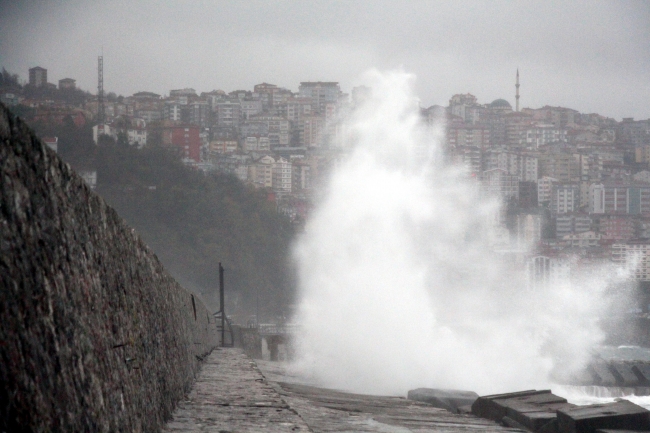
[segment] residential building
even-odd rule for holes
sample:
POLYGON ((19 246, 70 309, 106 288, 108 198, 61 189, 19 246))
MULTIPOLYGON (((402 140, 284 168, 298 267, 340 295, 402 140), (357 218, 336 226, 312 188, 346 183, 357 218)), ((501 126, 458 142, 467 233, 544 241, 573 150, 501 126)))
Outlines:
POLYGON ((521 249, 528 249, 538 244, 541 239, 542 229, 542 216, 538 214, 518 214, 516 218, 515 232, 516 246, 521 249))
POLYGON ((232 127, 236 128, 240 125, 242 117, 240 102, 224 101, 214 104, 213 109, 215 113, 215 122, 218 127, 232 127))
POLYGON ((29 69, 29 85, 36 87, 45 87, 48 82, 47 73, 47 69, 38 66, 29 69))
POLYGON ((187 125, 170 126, 162 128, 162 140, 163 144, 173 146, 179 149, 181 156, 186 159, 191 160, 197 163, 201 161, 201 153, 202 141, 200 135, 200 127, 196 125, 185 124, 187 125))
POLYGON ((563 183, 574 182, 579 182, 581 175, 580 165, 574 155, 573 149, 569 147, 550 145, 540 152, 538 157, 539 165, 539 172, 540 176, 546 176, 554 178, 563 183))
POLYGON ((611 248, 612 254, 612 261, 621 265, 629 274, 629 278, 639 281, 650 281, 650 242, 647 238, 640 240, 632 240, 625 242, 613 244, 611 248))
POLYGON ((525 108, 521 111, 531 116, 534 121, 540 121, 552 125, 557 128, 567 128, 567 126, 571 126, 576 124, 580 116, 579 112, 575 110, 563 107, 556 107, 546 106, 539 109, 533 109, 525 108))
POLYGON ((205 100, 197 100, 190 103, 188 107, 189 113, 189 123, 200 126, 203 128, 210 126, 211 120, 211 109, 209 103, 205 100))
POLYGON ((259 99, 245 98, 240 101, 241 111, 241 116, 243 121, 249 120, 251 117, 262 113, 263 109, 262 101, 259 99))
POLYGON ((325 120, 322 116, 312 115, 310 116, 305 116, 302 118, 300 131, 300 144, 305 147, 314 148, 322 147, 324 145, 323 132, 325 125, 325 120))
POLYGON ((545 290, 550 286, 569 282, 571 272, 570 263, 567 259, 558 257, 539 256, 535 256, 528 259, 526 265, 526 271, 529 290, 545 290))
POLYGON ((519 194, 518 188, 520 180, 518 176, 509 175, 504 169, 493 169, 482 172, 482 183, 484 192, 490 196, 497 196, 504 200, 511 198, 518 198, 519 194))
POLYGON ((228 153, 233 153, 237 151, 238 147, 238 141, 235 139, 223 138, 219 139, 214 139, 209 142, 208 147, 208 151, 214 153, 221 153, 219 154, 228 153))
POLYGON ((538 159, 535 155, 528 153, 493 149, 489 151, 485 152, 485 170, 499 168, 505 170, 507 174, 519 176, 522 181, 537 182, 538 178, 538 159))
POLYGON ((288 120, 279 116, 261 115, 260 115, 250 117, 253 122, 266 124, 268 132, 267 134, 270 144, 271 149, 288 146, 290 142, 290 125, 288 120))
POLYGON ((635 229, 638 221, 629 217, 611 215, 609 216, 605 216, 600 219, 599 230, 603 238, 619 241, 632 239, 635 235, 635 229))
POLYGON ((117 131, 108 124, 99 124, 93 126, 92 131, 93 129, 93 140, 95 144, 98 144, 98 140, 101 135, 106 135, 115 139, 117 138, 117 131))
POLYGON ((551 200, 552 195, 553 187, 559 181, 556 179, 548 176, 544 176, 537 180, 538 194, 538 205, 541 206, 549 205, 551 200))
POLYGON ((268 155, 266 155, 249 165, 248 177, 248 181, 252 183, 257 188, 273 188, 273 168, 275 163, 275 159, 268 155))
POLYGON ((309 163, 302 161, 298 160, 292 163, 292 192, 298 192, 311 189, 311 167, 309 163))
POLYGON ((476 146, 480 148, 486 148, 490 146, 490 131, 489 127, 479 124, 475 125, 467 124, 451 124, 447 129, 447 141, 449 147, 462 146, 476 146))
POLYGON ((565 235, 562 239, 565 243, 567 247, 576 248, 591 248, 598 247, 601 239, 601 235, 593 231, 589 231, 581 233, 576 233, 565 235))
POLYGON ((312 108, 317 112, 321 114, 325 114, 325 106, 329 103, 336 104, 339 100, 341 93, 340 87, 338 82, 301 82, 299 88, 299 96, 302 98, 310 98, 313 102, 314 106, 312 108))
POLYGON ((127 129, 126 131, 129 144, 134 145, 140 148, 144 147, 147 143, 147 130, 145 126, 135 126, 127 129))
POLYGON ((184 106, 180 103, 175 101, 166 101, 164 107, 164 114, 163 112, 164 119, 173 121, 177 122, 181 122, 183 118, 182 111, 184 106))
POLYGON ((268 137, 264 136, 260 136, 248 135, 244 140, 244 150, 248 152, 255 151, 271 151, 270 145, 270 141, 268 137))
POLYGON ((589 215, 578 213, 564 213, 562 214, 558 214, 555 219, 556 223, 556 237, 561 239, 570 234, 578 234, 590 231, 593 223, 592 219, 589 215))
POLYGON ((473 95, 468 93, 466 94, 457 94, 452 96, 449 103, 449 114, 462 118, 464 123, 472 124, 479 123, 481 107, 477 102, 477 98, 473 95))
POLYGON ((576 211, 578 207, 580 191, 578 184, 557 184, 553 186, 551 195, 550 208, 552 214, 557 215, 576 211))
POLYGON ((603 183, 605 184, 592 184, 590 187, 590 199, 589 212, 596 214, 611 214, 650 215, 650 185, 645 184, 635 185, 611 183, 613 184, 603 183))
POLYGON ((74 90, 76 87, 76 80, 69 78, 65 78, 60 80, 59 81, 59 90, 74 90))
POLYGON ((556 126, 545 124, 533 124, 522 130, 518 145, 520 146, 532 149, 536 149, 547 144, 567 141, 567 130, 555 127, 556 126))
POLYGON ((521 147, 521 137, 532 123, 530 115, 520 112, 510 112, 502 115, 505 131, 507 147, 516 148, 521 147))
POLYGON ((272 183, 273 191, 280 193, 291 193, 292 187, 292 163, 281 157, 273 163, 272 183))

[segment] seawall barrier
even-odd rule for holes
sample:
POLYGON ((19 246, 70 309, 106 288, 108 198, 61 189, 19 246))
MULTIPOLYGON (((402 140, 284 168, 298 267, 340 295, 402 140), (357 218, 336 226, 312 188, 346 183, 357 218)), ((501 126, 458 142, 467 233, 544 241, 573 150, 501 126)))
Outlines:
POLYGON ((181 287, 165 270, 156 256, 137 235, 76 173, 34 135, 25 124, 0 104, 0 309, 0 431, 159 431, 177 403, 189 390, 202 358, 219 343, 215 322, 201 300, 181 287))

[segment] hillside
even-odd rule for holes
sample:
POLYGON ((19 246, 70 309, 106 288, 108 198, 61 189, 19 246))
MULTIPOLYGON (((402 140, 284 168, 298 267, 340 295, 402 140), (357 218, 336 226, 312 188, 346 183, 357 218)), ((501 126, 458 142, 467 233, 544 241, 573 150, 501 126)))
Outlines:
POLYGON ((218 263, 222 262, 226 272, 228 310, 238 322, 243 323, 255 312, 259 301, 261 319, 272 320, 276 315, 287 314, 286 306, 291 303, 292 294, 288 258, 293 231, 288 221, 276 212, 274 203, 267 201, 267 193, 246 186, 233 176, 219 174, 205 174, 185 167, 171 152, 159 147, 139 150, 116 145, 97 148, 98 192, 133 226, 156 253, 168 270, 185 286, 201 294, 214 308, 218 307, 218 263))
POLYGON ((201 295, 212 309, 218 309, 218 263, 222 262, 226 272, 227 313, 237 322, 245 324, 259 309, 260 320, 277 320, 278 316, 289 315, 288 307, 293 300, 293 286, 288 255, 294 229, 287 219, 276 212, 275 203, 267 201, 267 192, 248 187, 234 177, 222 174, 205 174, 183 165, 176 154, 168 149, 157 146, 140 150, 111 140, 100 140, 100 147, 93 144, 91 126, 76 127, 70 119, 65 119, 61 126, 32 121, 31 126, 40 137, 55 136, 59 138, 58 154, 76 170, 97 169, 97 191, 142 237, 176 279, 186 287, 201 295))

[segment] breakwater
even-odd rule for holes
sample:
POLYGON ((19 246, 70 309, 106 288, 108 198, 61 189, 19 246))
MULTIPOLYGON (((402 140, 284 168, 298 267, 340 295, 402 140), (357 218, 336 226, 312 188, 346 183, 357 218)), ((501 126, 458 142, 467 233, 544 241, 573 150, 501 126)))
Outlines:
POLYGON ((219 343, 214 320, 200 299, 182 288, 163 268, 156 256, 137 235, 73 170, 39 140, 27 126, 0 104, 0 305, 3 313, 0 331, 0 431, 158 431, 171 414, 176 403, 190 388, 201 358, 219 343))

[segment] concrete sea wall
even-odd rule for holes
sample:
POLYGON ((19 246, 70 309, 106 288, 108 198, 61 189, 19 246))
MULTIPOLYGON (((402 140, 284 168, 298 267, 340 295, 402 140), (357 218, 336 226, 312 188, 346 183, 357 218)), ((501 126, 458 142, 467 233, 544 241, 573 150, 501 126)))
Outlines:
POLYGON ((190 388, 201 358, 219 343, 214 320, 199 299, 182 288, 164 269, 155 255, 129 226, 63 162, 32 133, 21 120, 14 117, 0 103, 0 362, 0 431, 159 431, 176 404, 190 388))

